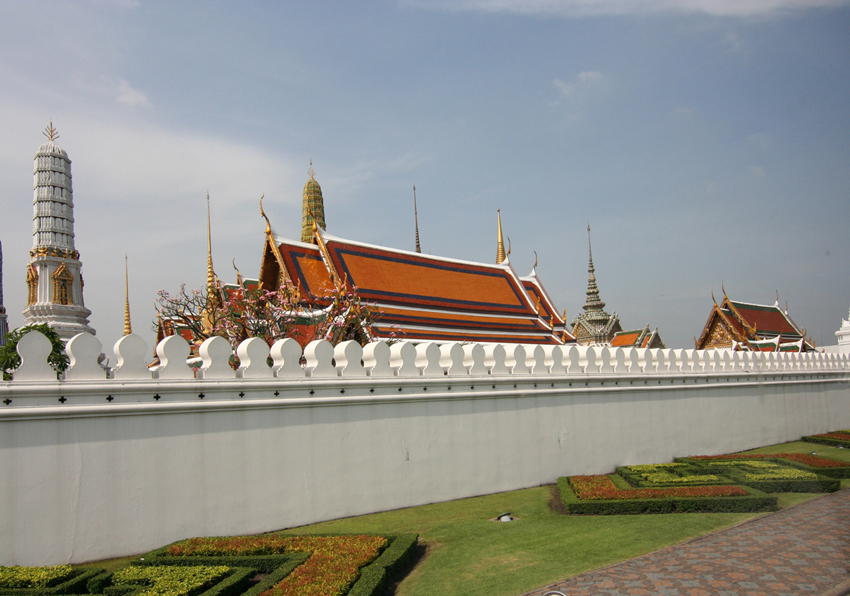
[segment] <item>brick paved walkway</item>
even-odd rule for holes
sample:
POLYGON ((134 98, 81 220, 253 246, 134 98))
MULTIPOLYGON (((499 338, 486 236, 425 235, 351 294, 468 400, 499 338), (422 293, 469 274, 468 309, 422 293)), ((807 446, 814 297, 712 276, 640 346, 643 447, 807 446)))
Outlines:
MULTIPOLYGON (((570 596, 778 596, 823 595, 850 580, 850 488, 681 544, 530 592, 522 596, 541 596, 552 589, 570 596)), ((837 594, 848 593, 840 589, 837 594)))

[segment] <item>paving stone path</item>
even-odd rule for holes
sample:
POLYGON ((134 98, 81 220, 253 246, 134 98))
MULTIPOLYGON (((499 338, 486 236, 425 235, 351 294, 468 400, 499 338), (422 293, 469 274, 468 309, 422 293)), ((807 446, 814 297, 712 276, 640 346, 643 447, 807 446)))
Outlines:
POLYGON ((528 593, 522 596, 542 596, 553 589, 570 596, 761 596, 839 595, 850 593, 850 488, 675 546, 576 577, 528 593))

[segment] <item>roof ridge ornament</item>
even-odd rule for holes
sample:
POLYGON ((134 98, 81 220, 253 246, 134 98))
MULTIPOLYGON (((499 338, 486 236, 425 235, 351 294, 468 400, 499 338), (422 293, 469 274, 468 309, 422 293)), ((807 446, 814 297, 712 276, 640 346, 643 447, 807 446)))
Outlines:
POLYGON ((505 252, 502 228, 501 220, 500 215, 500 209, 497 209, 497 254, 496 263, 500 264, 505 261, 507 257, 507 253, 505 252))
POLYGON ((128 282, 128 261, 127 254, 125 251, 125 302, 124 325, 124 336, 132 334, 129 299, 128 282))
POLYGON ((415 253, 421 253, 420 240, 418 225, 418 214, 416 196, 416 188, 414 183, 413 187, 414 205, 415 227, 415 253))
POLYGON ((57 129, 55 129, 52 123, 52 118, 49 124, 44 130, 42 134, 47 138, 49 142, 53 142, 58 139, 60 135, 58 133, 57 129))

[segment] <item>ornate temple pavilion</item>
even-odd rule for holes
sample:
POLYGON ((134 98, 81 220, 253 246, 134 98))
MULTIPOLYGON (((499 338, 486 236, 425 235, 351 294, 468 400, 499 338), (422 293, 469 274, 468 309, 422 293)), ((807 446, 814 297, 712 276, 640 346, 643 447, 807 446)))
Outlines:
POLYGON ((805 339, 806 331, 795 324, 788 314, 787 305, 784 311, 780 308, 778 294, 774 305, 763 305, 734 301, 728 298, 724 290, 724 298, 719 306, 712 296, 714 302, 704 329, 695 343, 697 349, 727 348, 746 351, 791 352, 813 351, 814 346, 805 339))
POLYGON ((504 343, 560 344, 574 341, 536 272, 536 268, 527 276, 519 277, 512 267, 502 241, 500 215, 497 219, 497 259, 494 265, 426 255, 418 252, 387 248, 339 238, 323 232, 325 220, 321 189, 313 174, 311 165, 310 178, 304 187, 301 241, 276 236, 268 223, 259 278, 263 288, 279 288, 287 282, 294 284, 303 295, 318 299, 335 286, 355 290, 362 300, 372 303, 382 314, 371 330, 377 339, 401 336, 408 340, 497 342, 504 343))
POLYGON ((625 331, 621 331, 615 334, 609 344, 613 347, 629 347, 653 349, 666 347, 661 338, 657 328, 651 331, 648 324, 644 329, 625 331))

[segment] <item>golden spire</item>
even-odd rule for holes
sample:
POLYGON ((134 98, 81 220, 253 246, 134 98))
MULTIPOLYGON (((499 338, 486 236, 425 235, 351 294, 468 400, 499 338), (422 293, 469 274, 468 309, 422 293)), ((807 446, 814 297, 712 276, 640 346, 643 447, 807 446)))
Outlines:
POLYGON ((129 296, 128 285, 128 266, 127 255, 125 252, 125 301, 124 324, 124 336, 132 334, 130 312, 129 296))
POLYGON ((414 201, 415 229, 415 252, 421 253, 420 240, 419 232, 418 227, 418 216, 416 198, 416 188, 414 183, 413 187, 414 201))
POLYGON ((52 122, 52 118, 49 125, 45 129, 43 133, 48 139, 48 140, 52 142, 59 138, 58 131, 54 128, 52 122))
POLYGON ((507 257, 505 251, 504 245, 502 228, 500 216, 500 209, 497 209, 497 257, 496 261, 498 265, 505 261, 507 257))
POLYGON ((209 194, 207 191, 207 211, 208 245, 207 281, 207 288, 208 296, 211 300, 216 291, 216 276, 214 272, 211 250, 211 236, 210 213, 210 203, 209 194))

